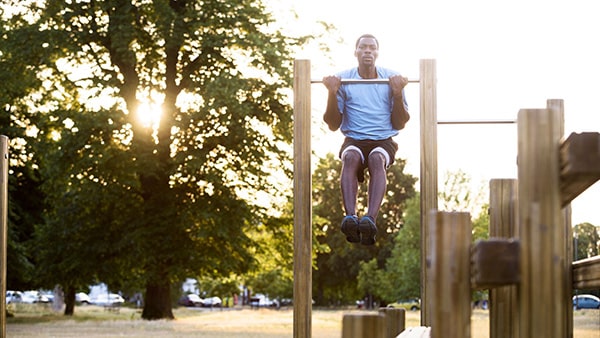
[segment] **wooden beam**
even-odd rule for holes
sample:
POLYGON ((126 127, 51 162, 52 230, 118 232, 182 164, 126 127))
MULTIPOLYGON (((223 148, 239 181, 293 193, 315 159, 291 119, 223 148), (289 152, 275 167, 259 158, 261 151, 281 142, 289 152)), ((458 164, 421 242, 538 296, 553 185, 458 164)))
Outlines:
POLYGON ((471 253, 471 288, 476 290, 489 289, 501 286, 513 285, 519 283, 519 243, 517 240, 501 238, 492 238, 494 239, 477 241, 473 247, 471 253))
POLYGON ((577 261, 572 263, 573 287, 575 289, 596 289, 600 288, 600 256, 593 257, 577 261))
POLYGON ((562 206, 569 204, 572 200, 600 179, 600 133, 594 132, 586 132, 584 133, 573 133, 560 145, 560 186, 562 198, 562 206))
POLYGON ((427 254, 427 266, 431 287, 431 292, 429 296, 431 300, 431 338, 469 338, 471 333, 470 327, 471 309, 470 264, 471 230, 472 230, 470 214, 466 212, 446 212, 432 211, 432 217, 429 227, 429 246, 427 254))
MULTIPOLYGON (((489 230, 489 238, 501 238, 508 239, 517 237, 519 232, 518 225, 518 183, 516 179, 491 179, 490 184, 489 230)), ((519 338, 518 327, 518 294, 516 285, 506 285, 508 286, 497 287, 489 290, 489 304, 490 338, 502 338, 506 337, 519 338)))
POLYGON ((311 113, 310 60, 295 60, 294 67, 294 180, 294 282, 293 290, 294 298, 294 307, 293 338, 311 338, 312 302, 312 216, 311 153, 311 113))
POLYGON ((8 184, 9 152, 9 141, 8 136, 0 135, 0 295, 0 337, 6 337, 6 283, 7 261, 8 215, 8 184))
POLYGON ((428 225, 434 217, 431 211, 438 209, 438 191, 437 134, 437 91, 436 60, 421 60, 420 65, 420 148, 420 182, 421 239, 421 326, 431 326, 431 291, 432 285, 428 277, 426 255, 428 248, 429 231, 428 225))
POLYGON ((565 222, 562 212, 560 186, 559 149, 563 131, 564 117, 562 109, 558 108, 560 101, 553 101, 547 109, 521 109, 518 114, 518 164, 519 240, 521 244, 520 251, 520 279, 518 287, 519 315, 518 313, 519 337, 563 338, 570 336, 567 332, 568 309, 570 308, 570 287, 567 283, 570 267, 566 265, 565 222))
POLYGON ((383 314, 371 312, 362 312, 358 313, 349 313, 344 315, 342 321, 342 338, 361 338, 365 337, 380 338, 387 338, 386 316, 383 314))

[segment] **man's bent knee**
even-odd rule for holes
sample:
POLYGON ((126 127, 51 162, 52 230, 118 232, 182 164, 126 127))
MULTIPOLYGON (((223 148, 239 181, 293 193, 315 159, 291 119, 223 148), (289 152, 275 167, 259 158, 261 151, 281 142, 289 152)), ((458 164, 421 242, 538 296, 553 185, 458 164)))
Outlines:
POLYGON ((347 146, 349 147, 345 148, 341 155, 341 158, 343 162, 347 162, 345 161, 356 163, 364 163, 364 159, 362 153, 358 147, 354 146, 347 146))
POLYGON ((383 149, 379 147, 374 149, 373 149, 369 155, 369 163, 371 163, 377 165, 381 164, 382 165, 386 168, 388 167, 390 163, 390 159, 388 153, 383 149))

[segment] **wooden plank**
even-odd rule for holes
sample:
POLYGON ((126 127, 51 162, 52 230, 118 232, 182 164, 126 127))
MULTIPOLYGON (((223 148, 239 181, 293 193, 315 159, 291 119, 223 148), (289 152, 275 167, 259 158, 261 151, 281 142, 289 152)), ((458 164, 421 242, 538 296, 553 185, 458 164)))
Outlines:
MULTIPOLYGON (((420 116, 420 135, 421 155, 420 178, 421 238, 421 266, 426 267, 426 253, 428 250, 428 224, 430 224, 431 210, 437 210, 438 206, 438 175, 437 152, 437 94, 436 61, 433 59, 420 60, 420 105, 421 109, 420 116)), ((431 302, 430 297, 430 284, 426 269, 422 267, 421 272, 421 326, 430 326, 430 306, 431 302)))
POLYGON ((471 254, 471 288, 480 290, 485 289, 489 289, 501 286, 513 285, 519 283, 519 242, 513 239, 493 238, 485 241, 481 240, 476 242, 473 247, 471 254))
POLYGON ((573 287, 575 289, 596 289, 600 288, 600 256, 596 256, 578 261, 572 263, 573 287))
POLYGON ((427 338, 431 337, 431 329, 430 327, 426 327, 420 326, 422 327, 412 327, 408 328, 400 334, 397 338, 427 338))
POLYGON ((428 263, 427 268, 432 285, 430 296, 432 300, 431 317, 431 336, 435 338, 469 338, 471 333, 470 325, 471 309, 470 266, 471 224, 470 214, 466 212, 435 212, 429 227, 429 250, 427 254, 428 263))
POLYGON ((589 187, 600 179, 600 133, 594 132, 586 132, 584 133, 573 133, 560 145, 560 165, 561 169, 560 174, 561 180, 560 187, 562 195, 562 205, 565 206, 589 187))
POLYGON ((310 73, 311 69, 309 60, 295 60, 294 67, 294 172, 294 281, 293 289, 294 299, 294 310, 293 333, 295 338, 311 338, 312 303, 312 200, 311 167, 311 99, 310 73))
POLYGON ((565 231, 561 203, 559 164, 559 148, 564 122, 562 110, 553 106, 546 109, 521 109, 518 114, 518 161, 519 239, 521 243, 519 296, 519 321, 520 337, 534 337, 557 338, 568 337, 568 305, 565 295, 570 292, 570 285, 565 284, 569 273, 565 264, 566 256, 565 231))
MULTIPOLYGON (((489 234, 491 238, 503 238, 507 239, 516 238, 519 232, 518 225, 518 183, 516 179, 492 179, 490 182, 490 206, 489 215, 490 219, 489 230, 489 234)), ((490 315, 490 338, 502 338, 506 337, 519 338, 518 321, 518 317, 517 286, 512 285, 493 288, 489 292, 490 305, 489 309, 490 315)))
POLYGON ((7 243, 8 225, 7 221, 8 217, 8 191, 9 145, 9 141, 8 136, 0 135, 0 292, 1 296, 0 301, 0 337, 6 337, 6 278, 7 268, 7 243))
POLYGON ((386 317, 386 338, 394 338, 398 336, 402 332, 405 330, 405 314, 406 310, 401 308, 379 308, 378 312, 386 317))
POLYGON ((342 328, 342 338, 362 338, 366 337, 379 338, 386 338, 387 331, 386 324, 386 319, 385 315, 374 312, 363 312, 359 313, 352 313, 343 315, 342 328))

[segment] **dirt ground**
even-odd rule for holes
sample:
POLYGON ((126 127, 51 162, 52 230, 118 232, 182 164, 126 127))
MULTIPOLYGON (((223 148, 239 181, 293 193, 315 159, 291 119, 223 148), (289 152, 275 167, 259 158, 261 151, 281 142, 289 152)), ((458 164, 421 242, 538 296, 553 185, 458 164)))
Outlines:
MULTIPOLYGON (((77 307, 74 318, 66 319, 60 314, 37 315, 31 312, 17 313, 15 317, 7 320, 7 337, 83 337, 87 338, 108 337, 169 337, 252 338, 293 338, 293 309, 274 310, 270 309, 241 309, 233 310, 179 309, 175 310, 176 321, 145 321, 140 319, 139 310, 124 308, 118 313, 108 313, 98 306, 77 307)), ((333 311, 321 310, 313 310, 311 321, 314 338, 340 338, 343 314, 357 310, 337 310, 333 311)), ((600 338, 600 311, 589 310, 587 311, 577 311, 574 316, 575 332, 574 338, 600 338)), ((472 319, 472 338, 489 338, 488 331, 489 324, 487 311, 475 310, 472 319)), ((420 312, 408 312, 406 316, 406 327, 419 326, 420 312)))

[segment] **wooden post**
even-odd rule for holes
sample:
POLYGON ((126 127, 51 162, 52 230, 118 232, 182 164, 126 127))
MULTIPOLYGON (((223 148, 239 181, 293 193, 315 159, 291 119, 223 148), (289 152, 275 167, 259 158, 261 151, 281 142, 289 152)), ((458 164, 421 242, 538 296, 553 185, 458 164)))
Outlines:
POLYGON ((385 315, 372 312, 363 312, 361 313, 356 313, 346 314, 343 316, 342 331, 342 338, 363 338, 367 337, 372 338, 387 338, 386 318, 385 315))
POLYGON ((7 240, 8 190, 8 145, 9 141, 7 136, 0 135, 0 271, 0 327, 0 337, 6 337, 6 282, 7 260, 7 240))
MULTIPOLYGON (((490 238, 516 238, 518 234, 518 185, 516 179, 494 179, 490 181, 490 217, 489 232, 490 238)), ((518 309, 517 298, 517 290, 516 286, 504 286, 490 289, 490 338, 502 338, 506 337, 519 338, 517 310, 518 309)))
POLYGON ((405 330, 405 309, 397 308, 380 308, 378 312, 386 317, 386 324, 387 332, 385 337, 390 338, 394 338, 398 336, 401 332, 405 330))
POLYGON ((438 202, 438 196, 437 141, 437 94, 436 61, 433 59, 425 59, 420 61, 420 104, 421 108, 420 119, 421 167, 420 166, 421 233, 421 325, 426 326, 430 326, 430 307, 430 286, 426 266, 427 266, 426 255, 428 251, 428 224, 430 224, 431 210, 437 210, 438 202))
POLYGON ((471 305, 470 270, 471 226, 470 214, 465 212, 440 212, 432 211, 429 233, 429 246, 427 257, 429 264, 427 268, 432 286, 430 297, 432 301, 431 316, 431 338, 470 338, 470 327, 471 305))
POLYGON ((559 316, 563 319, 565 325, 562 329, 565 333, 565 337, 573 335, 573 319, 572 294, 572 267, 573 259, 572 238, 571 207, 570 203, 566 204, 564 202, 563 190, 561 189, 560 168, 561 159, 560 156, 560 145, 564 137, 564 101, 561 99, 549 99, 547 102, 547 109, 553 112, 553 114, 558 115, 557 122, 557 134, 558 140, 557 161, 559 169, 559 182, 558 184, 560 193, 561 217, 563 221, 558 223, 559 228, 554 236, 555 244, 555 249, 562 258, 562 266, 557 273, 561 276, 561 284, 565 286, 560 289, 561 293, 556 295, 564 300, 565 307, 559 310, 559 316))
POLYGON ((312 233, 311 158, 311 69, 309 60, 295 60, 294 67, 294 207, 294 313, 294 338, 311 338, 312 286, 312 233))
POLYGON ((572 287, 566 284, 567 274, 572 271, 566 269, 564 216, 561 209, 561 201, 559 171, 559 149, 563 126, 563 112, 556 108, 556 100, 549 109, 521 109, 518 115, 518 131, 519 237, 521 244, 521 281, 519 285, 519 317, 520 337, 541 337, 550 338, 569 337, 572 333, 567 333, 568 307, 572 306, 564 295, 572 287))

